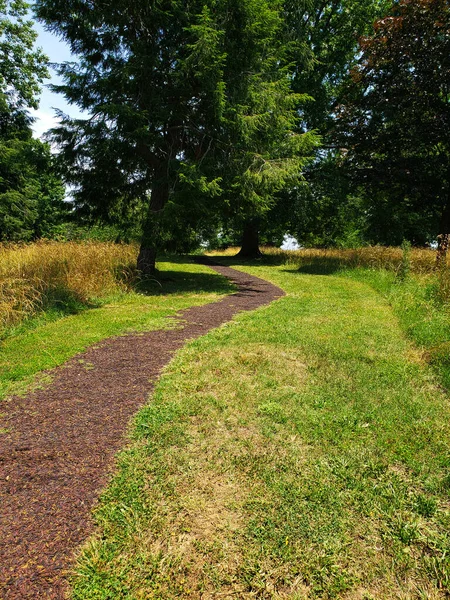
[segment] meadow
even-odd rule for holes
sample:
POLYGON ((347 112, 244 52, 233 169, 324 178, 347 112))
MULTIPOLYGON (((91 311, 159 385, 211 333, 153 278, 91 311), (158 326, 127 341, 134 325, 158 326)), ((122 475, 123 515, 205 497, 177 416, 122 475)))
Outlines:
MULTIPOLYGON (((71 581, 73 600, 147 600, 243 598, 280 599, 338 598, 356 600, 447 598, 450 592, 450 493, 449 368, 450 310, 446 287, 448 267, 434 271, 435 254, 428 250, 370 248, 353 251, 267 251, 262 259, 244 264, 229 251, 214 259, 282 286, 287 296, 251 313, 239 314, 233 321, 186 345, 168 366, 148 403, 130 423, 128 445, 117 457, 116 475, 103 493, 95 513, 96 531, 80 551, 71 581)), ((184 259, 166 258, 160 264, 163 288, 140 296, 132 289, 112 302, 43 324, 56 329, 46 348, 60 340, 63 323, 67 327, 65 336, 91 314, 100 313, 104 336, 120 310, 119 329, 165 325, 165 316, 190 303, 210 302, 232 289, 217 275, 184 259), (143 320, 135 316, 137 305, 142 306, 143 320)))

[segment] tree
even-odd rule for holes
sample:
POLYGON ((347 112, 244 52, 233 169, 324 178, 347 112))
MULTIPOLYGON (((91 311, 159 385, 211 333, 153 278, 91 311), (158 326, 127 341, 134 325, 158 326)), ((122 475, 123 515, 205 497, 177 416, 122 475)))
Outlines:
POLYGON ((226 206, 236 219, 251 218, 268 210, 275 192, 299 176, 301 168, 316 142, 314 134, 302 136, 295 133, 295 107, 301 99, 290 92, 288 71, 284 68, 280 5, 266 0, 121 0, 94 4, 85 0, 38 0, 37 13, 49 28, 68 41, 74 53, 80 55, 80 64, 64 64, 60 70, 66 84, 57 87, 69 100, 91 113, 88 119, 74 121, 67 118, 55 133, 67 171, 66 180, 76 186, 75 199, 78 206, 100 217, 108 217, 120 201, 125 206, 136 201, 146 212, 137 267, 145 274, 155 270, 156 249, 164 244, 174 216, 189 207, 197 218, 213 219, 226 206))
POLYGON ((374 35, 361 40, 361 58, 353 73, 353 84, 348 88, 346 101, 340 106, 338 136, 340 145, 347 148, 346 162, 354 177, 371 192, 375 198, 388 199, 392 215, 412 213, 423 230, 412 234, 421 241, 433 234, 444 242, 450 231, 450 6, 449 0, 401 0, 393 5, 388 15, 376 22, 374 35))
POLYGON ((66 218, 69 210, 68 205, 63 202, 65 193, 64 187, 60 179, 55 172, 49 146, 37 139, 33 139, 31 131, 23 130, 21 135, 0 140, 0 241, 27 241, 41 237, 51 237, 54 226, 66 218))
POLYGON ((359 192, 343 177, 341 159, 331 134, 336 118, 336 108, 340 103, 351 68, 356 65, 359 54, 358 38, 371 32, 376 18, 386 13, 390 0, 286 0, 284 7, 285 34, 289 42, 289 59, 294 65, 292 88, 295 93, 306 94, 313 99, 298 106, 300 132, 315 130, 321 135, 322 143, 316 152, 315 159, 303 172, 308 185, 294 186, 289 190, 283 191, 267 220, 272 227, 275 222, 287 232, 302 238, 302 243, 326 245, 345 242, 356 243, 355 235, 349 233, 349 216, 362 235, 362 213, 358 214, 360 205, 359 192))
POLYGON ((0 0, 0 95, 1 135, 5 134, 5 117, 17 117, 28 108, 37 108, 41 83, 48 74, 47 67, 47 58, 40 49, 34 48, 37 35, 33 28, 33 23, 27 18, 30 5, 23 0, 0 0))
POLYGON ((287 34, 293 41, 291 56, 296 65, 293 81, 293 90, 297 93, 309 95, 315 100, 302 107, 303 124, 310 129, 318 130, 325 137, 333 126, 335 108, 339 103, 344 83, 348 80, 350 70, 357 63, 359 52, 359 37, 371 33, 375 19, 385 14, 390 5, 390 0, 286 0, 285 5, 285 14, 287 34))
POLYGON ((27 240, 50 233, 51 224, 64 212, 64 190, 62 184, 53 171, 53 163, 48 145, 32 138, 31 121, 26 109, 38 107, 38 98, 41 83, 48 74, 46 57, 35 45, 37 35, 27 17, 30 6, 22 0, 0 0, 0 240, 27 240))

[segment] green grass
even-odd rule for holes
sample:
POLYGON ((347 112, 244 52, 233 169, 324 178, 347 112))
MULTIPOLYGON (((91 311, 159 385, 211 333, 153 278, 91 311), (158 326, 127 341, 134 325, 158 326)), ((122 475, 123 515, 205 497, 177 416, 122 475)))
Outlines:
POLYGON ((181 350, 162 378, 149 405, 138 414, 131 429, 129 447, 118 456, 118 473, 103 495, 95 516, 99 528, 80 556, 72 594, 75 600, 205 598, 317 598, 374 599, 445 598, 450 591, 450 443, 448 398, 422 354, 406 335, 406 330, 386 298, 366 282, 342 274, 322 275, 302 273, 290 266, 261 266, 244 268, 281 286, 288 295, 265 308, 241 316, 181 350))
POLYGON ((64 303, 4 333, 3 338, 0 342, 0 399, 15 393, 22 393, 34 385, 44 385, 48 380, 47 376, 42 377, 42 372, 62 364, 70 358, 88 347, 106 338, 136 331, 156 330, 175 325, 166 318, 188 307, 215 301, 224 294, 232 292, 234 288, 223 278, 204 266, 191 263, 188 259, 168 258, 159 262, 160 282, 149 281, 134 292, 104 299, 86 306, 78 303, 64 303))
POLYGON ((344 270, 341 274, 346 277, 350 277, 369 284, 387 299, 407 336, 414 341, 424 358, 432 367, 446 389, 450 391, 450 304, 441 302, 438 274, 409 276, 404 282, 398 280, 393 273, 382 270, 355 269, 353 270, 344 270))

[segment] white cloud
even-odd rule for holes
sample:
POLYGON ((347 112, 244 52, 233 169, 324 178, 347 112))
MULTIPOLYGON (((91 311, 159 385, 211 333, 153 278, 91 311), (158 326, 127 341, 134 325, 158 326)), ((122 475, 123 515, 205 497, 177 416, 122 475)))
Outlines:
POLYGON ((30 111, 31 115, 36 119, 32 126, 33 131, 35 138, 40 138, 50 129, 58 125, 58 119, 53 111, 45 110, 41 108, 39 109, 30 111))

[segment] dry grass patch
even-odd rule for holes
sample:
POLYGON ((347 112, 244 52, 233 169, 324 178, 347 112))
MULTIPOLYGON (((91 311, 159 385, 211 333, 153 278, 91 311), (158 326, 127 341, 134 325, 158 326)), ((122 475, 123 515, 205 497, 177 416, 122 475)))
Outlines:
POLYGON ((137 250, 135 246, 93 242, 80 243, 74 242, 42 242, 25 245, 0 245, 0 329, 13 325, 42 310, 50 301, 65 302, 70 301, 87 302, 95 298, 109 295, 127 288, 136 258, 137 250))
MULTIPOLYGON (((403 250, 399 247, 371 246, 352 249, 321 249, 307 248, 294 251, 268 247, 262 249, 264 257, 282 263, 297 265, 301 267, 318 267, 324 270, 331 270, 345 267, 352 268, 357 268, 361 267, 375 269, 385 269, 396 272, 400 270, 404 256, 403 250)), ((412 248, 409 255, 411 270, 415 273, 429 273, 434 271, 436 266, 436 250, 425 248, 412 248)), ((236 247, 231 247, 224 251, 214 251, 208 252, 209 256, 235 257, 240 249, 236 247)), ((450 265, 450 257, 448 257, 446 267, 450 265)))

